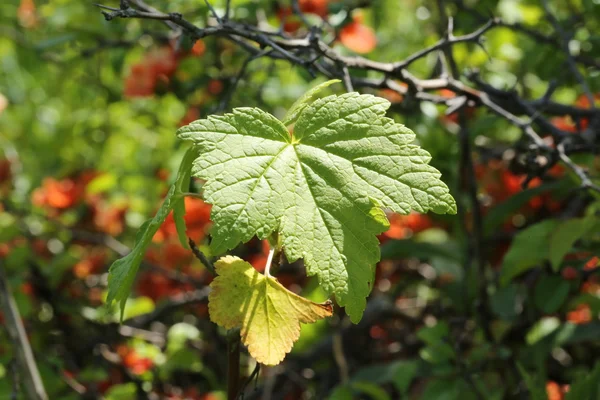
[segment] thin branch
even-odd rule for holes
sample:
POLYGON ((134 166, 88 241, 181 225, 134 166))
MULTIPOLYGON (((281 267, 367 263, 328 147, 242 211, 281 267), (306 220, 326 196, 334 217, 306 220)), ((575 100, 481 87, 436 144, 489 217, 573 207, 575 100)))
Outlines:
POLYGON ((337 366, 339 370, 340 380, 343 384, 347 383, 349 379, 349 370, 348 363, 346 357, 344 353, 343 344, 343 338, 341 333, 338 329, 333 335, 332 350, 334 359, 337 366))
POLYGON ((241 386, 239 391, 235 399, 239 399, 243 398, 243 395, 247 387, 253 379, 257 378, 261 368, 260 369, 261 364, 257 362, 252 372, 241 386))
POLYGON ((188 292, 179 293, 172 296, 166 301, 159 303, 152 312, 135 317, 129 320, 125 321, 125 325, 136 328, 140 328, 148 325, 152 322, 158 320, 166 314, 178 308, 188 305, 201 303, 206 301, 210 292, 210 287, 205 287, 205 288, 188 292))
POLYGON ((554 15, 551 11, 547 0, 541 1, 548 19, 560 36, 560 44, 562 49, 566 56, 567 63, 571 71, 581 86, 590 104, 591 109, 595 109, 595 100, 592 91, 577 66, 569 48, 569 43, 570 39, 554 15))
POLYGON ((4 315, 6 328, 9 336, 13 344, 16 357, 20 368, 21 376, 24 382, 23 386, 27 397, 31 400, 49 400, 40 375, 35 360, 20 314, 10 288, 3 261, 0 259, 0 301, 4 315))
POLYGON ((206 256, 202 251, 200 251, 195 242, 190 238, 188 238, 188 243, 195 257, 204 265, 206 269, 210 271, 212 275, 216 276, 216 270, 213 264, 206 256))

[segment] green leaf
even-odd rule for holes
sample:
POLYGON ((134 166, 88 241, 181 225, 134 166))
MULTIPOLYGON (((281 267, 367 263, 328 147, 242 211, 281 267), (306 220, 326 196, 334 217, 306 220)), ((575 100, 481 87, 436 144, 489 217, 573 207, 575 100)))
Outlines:
POLYGON ((519 286, 512 282, 511 284, 498 288, 496 292, 491 295, 490 300, 491 309, 495 314, 504 319, 511 320, 520 314, 523 310, 523 297, 520 293, 519 286))
POLYGON ((401 240, 387 240, 381 247, 381 259, 402 259, 411 257, 415 257, 425 259, 430 259, 434 257, 439 257, 444 259, 458 262, 462 261, 461 254, 453 243, 445 243, 441 244, 426 242, 419 242, 412 239, 405 239, 401 240))
POLYGON ((571 219, 567 220, 561 223, 559 227, 551 234, 549 248, 549 258, 554 271, 558 271, 565 255, 571 251, 573 244, 589 231, 593 226, 596 221, 596 219, 592 217, 585 217, 587 218, 571 219))
POLYGON ((350 387, 356 392, 361 393, 367 395, 370 399, 377 400, 389 400, 390 397, 385 390, 377 385, 370 382, 361 381, 358 381, 350 383, 350 387))
POLYGON ((176 194, 180 195, 173 202, 173 217, 180 242, 185 249, 189 249, 189 246, 186 233, 186 227, 184 218, 185 212, 185 202, 184 198, 181 194, 188 191, 191 178, 191 167, 194 160, 198 155, 197 149, 193 148, 188 149, 184 156, 179 168, 175 184, 176 188, 176 194))
POLYGON ((546 220, 531 226, 519 232, 514 238, 511 246, 504 258, 500 280, 502 285, 506 285, 512 279, 545 260, 549 252, 548 244, 550 232, 559 225, 559 221, 555 220, 546 220))
POLYGON ((530 393, 530 400, 547 400, 547 398, 544 381, 539 377, 535 377, 529 374, 525 368, 519 363, 516 364, 521 374, 530 393))
POLYGON ((361 318, 372 283, 374 267, 379 258, 377 235, 389 227, 381 206, 405 214, 413 210, 420 212, 456 213, 456 205, 447 187, 441 180, 439 171, 429 165, 430 154, 411 143, 415 136, 409 129, 384 116, 390 104, 387 100, 368 95, 349 93, 339 96, 329 96, 304 107, 296 121, 294 135, 290 136, 285 126, 273 116, 256 108, 236 108, 233 113, 196 121, 178 131, 179 138, 194 141, 201 154, 194 163, 192 174, 206 181, 203 198, 213 205, 211 217, 213 224, 211 248, 213 254, 219 254, 249 240, 255 235, 263 239, 278 230, 287 258, 291 262, 303 257, 309 275, 317 275, 324 290, 335 295, 337 300, 356 324, 361 318))
POLYGON ((554 332, 560 327, 560 320, 555 317, 543 317, 530 329, 526 336, 526 341, 528 345, 532 345, 538 342, 554 332))
POLYGON ((396 389, 400 392, 406 394, 413 380, 417 376, 418 368, 418 364, 416 361, 409 360, 405 361, 397 361, 397 367, 393 382, 396 389))
POLYGON ((556 312, 564 302, 568 296, 570 288, 570 283, 559 276, 552 276, 544 275, 537 283, 534 290, 534 301, 537 307, 545 313, 550 314, 556 312))
POLYGON ((460 380, 456 379, 430 379, 427 383, 420 397, 420 398, 430 400, 457 400, 466 398, 470 400, 471 396, 467 397, 468 392, 464 391, 460 380))
POLYGON ((291 106, 283 120, 283 124, 286 126, 293 125, 299 117, 301 113, 311 102, 315 100, 320 92, 327 87, 335 83, 342 82, 338 79, 333 79, 320 84, 314 87, 309 90, 302 96, 291 106))
POLYGON ((600 398, 600 362, 597 362, 592 372, 586 376, 582 376, 573 383, 570 388, 565 397, 565 400, 595 399, 600 398))
POLYGON ((115 301, 120 302, 121 320, 123 320, 124 308, 138 269, 147 248, 155 234, 168 215, 172 208, 172 203, 176 187, 172 185, 161 207, 153 218, 146 221, 140 228, 137 234, 135 244, 131 252, 126 256, 114 262, 109 269, 108 285, 107 306, 109 306, 115 301))
POLYGON ((484 219, 484 226, 485 234, 488 235, 500 227, 504 221, 520 209, 524 205, 534 197, 546 192, 551 192, 563 185, 563 182, 557 182, 540 185, 536 187, 526 189, 511 196, 503 202, 493 207, 486 215, 484 219))
POLYGON ((106 400, 135 400, 137 397, 137 389, 135 383, 128 383, 126 384, 121 384, 110 387, 104 396, 106 400))
POLYGON ((596 222, 595 218, 588 217, 577 219, 571 219, 564 221, 553 219, 549 219, 530 226, 518 233, 513 240, 512 244, 503 261, 501 284, 505 285, 513 278, 546 260, 550 260, 554 270, 558 271, 563 258, 572 250, 573 244, 590 230, 596 222))

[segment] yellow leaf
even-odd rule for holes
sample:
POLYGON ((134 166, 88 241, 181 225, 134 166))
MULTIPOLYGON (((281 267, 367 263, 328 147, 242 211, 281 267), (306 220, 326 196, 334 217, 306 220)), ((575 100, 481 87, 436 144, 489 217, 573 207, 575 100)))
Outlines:
POLYGON ((332 315, 332 307, 330 303, 318 304, 295 294, 278 283, 276 279, 260 274, 248 263, 236 257, 227 256, 221 258, 215 265, 217 276, 210 285, 212 290, 209 296, 209 310, 211 320, 222 327, 229 329, 240 327, 242 341, 248 348, 250 355, 262 364, 275 365, 281 362, 299 336, 300 332, 300 323, 310 323, 332 315))

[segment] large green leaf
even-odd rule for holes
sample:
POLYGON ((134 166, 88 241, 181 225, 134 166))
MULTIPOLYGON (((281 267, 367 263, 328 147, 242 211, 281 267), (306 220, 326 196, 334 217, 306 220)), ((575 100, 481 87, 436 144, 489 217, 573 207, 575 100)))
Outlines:
POLYGON ((233 113, 196 121, 178 131, 179 138, 194 141, 201 154, 194 163, 192 174, 205 180, 204 195, 207 202, 213 204, 211 218, 214 222, 211 246, 214 254, 221 253, 251 239, 254 235, 263 238, 278 230, 288 261, 304 258, 308 274, 318 275, 320 283, 327 292, 333 293, 354 322, 358 322, 364 310, 372 279, 374 266, 379 259, 377 235, 389 226, 380 206, 405 214, 413 210, 420 212, 456 213, 456 205, 438 171, 429 165, 430 154, 410 142, 415 138, 412 131, 384 116, 390 104, 387 100, 368 95, 349 93, 341 96, 329 96, 304 107, 296 121, 293 135, 289 134, 285 126, 272 115, 255 108, 237 108, 233 113))

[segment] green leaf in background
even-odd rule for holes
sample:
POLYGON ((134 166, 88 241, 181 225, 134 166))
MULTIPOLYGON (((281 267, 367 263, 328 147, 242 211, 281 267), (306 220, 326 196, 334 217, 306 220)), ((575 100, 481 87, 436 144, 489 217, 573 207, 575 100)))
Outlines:
POLYGON ((389 400, 391 399, 386 390, 371 382, 363 381, 357 381, 336 387, 332 393, 328 398, 328 400, 343 400, 359 398, 366 398, 363 396, 356 396, 361 394, 365 395, 367 399, 378 400, 389 400))
POLYGON ((570 286, 569 282, 565 280, 560 276, 555 276, 543 275, 537 283, 534 289, 534 301, 537 307, 545 313, 549 314, 558 311, 558 310, 568 297, 570 286))
POLYGON ((585 217, 587 218, 570 219, 560 223, 560 224, 552 233, 550 237, 549 250, 549 258, 554 271, 558 271, 565 255, 571 251, 573 244, 589 231, 594 225, 597 219, 593 217, 585 217))
POLYGON ((394 375, 393 382, 394 385, 399 392, 406 394, 408 391, 412 382, 417 375, 418 369, 418 363, 415 361, 409 360, 407 361, 399 361, 395 363, 396 370, 394 375))
POLYGON ((342 386, 337 386, 330 395, 329 394, 328 400, 343 400, 350 399, 354 398, 354 394, 352 390, 349 386, 345 385, 340 385, 342 386))
POLYGON ((126 384, 121 384, 110 387, 103 397, 107 400, 133 400, 137 399, 137 389, 135 383, 128 383, 126 384))
POLYGON ((191 176, 191 168, 193 161, 198 155, 195 148, 189 148, 186 152, 178 170, 175 184, 176 188, 176 194, 180 194, 173 202, 173 217, 175 222, 179 240, 181 244, 185 249, 189 248, 186 232, 186 227, 184 218, 185 212, 185 199, 181 194, 187 192, 190 184, 191 176))
POLYGON ((400 360, 388 363, 372 365, 362 368, 353 375, 350 380, 360 382, 369 382, 376 383, 381 385, 391 383, 395 386, 398 391, 402 393, 406 393, 417 374, 420 362, 415 360, 400 360))
POLYGON ((410 142, 414 141, 414 132, 384 116, 390 104, 387 100, 369 95, 349 93, 339 96, 329 96, 304 106, 296 121, 293 135, 273 116, 257 108, 236 108, 233 113, 196 121, 178 130, 179 138, 195 142, 200 154, 193 167, 193 175, 205 180, 204 199, 213 205, 211 216, 213 223, 211 249, 214 254, 219 254, 249 240, 254 236, 264 239, 275 231, 279 232, 287 259, 291 262, 303 257, 309 275, 317 275, 325 291, 333 294, 355 324, 360 321, 371 286, 374 265, 379 259, 379 249, 376 235, 387 229, 388 223, 381 206, 406 215, 412 209, 419 212, 456 213, 456 204, 436 169, 429 165, 430 154, 410 142))
POLYGON ((503 261, 500 280, 502 285, 508 284, 510 280, 547 259, 549 250, 548 246, 550 233, 559 225, 559 221, 555 220, 546 220, 528 227, 517 234, 514 238, 512 244, 503 261))
POLYGON ((529 399, 534 400, 547 400, 547 398, 545 386, 545 382, 538 376, 532 376, 521 364, 517 363, 517 366, 527 386, 530 395, 529 399))
POLYGON ((467 396, 467 392, 463 391, 463 386, 459 379, 431 379, 427 384, 421 395, 421 399, 434 400, 446 400, 471 399, 473 396, 467 396))
POLYGON ((596 399, 600 398, 600 362, 596 362, 595 366, 591 373, 582 376, 570 385, 570 390, 566 393, 565 400, 575 400, 596 399))
POLYGON ((520 293, 519 286, 512 282, 511 284, 498 288, 490 297, 491 308, 495 314, 504 319, 510 320, 519 315, 523 310, 523 297, 520 293))
POLYGON ((458 261, 462 261, 461 254, 452 243, 439 244, 428 242, 418 242, 412 239, 404 239, 400 240, 387 240, 381 247, 381 259, 402 259, 412 257, 427 259, 434 257, 439 257, 447 260, 458 261))
POLYGON ((596 218, 587 217, 583 218, 565 220, 549 219, 530 226, 518 233, 513 240, 512 244, 503 261, 502 271, 500 280, 503 285, 507 284, 510 280, 546 260, 550 261, 554 270, 558 271, 563 258, 572 250, 573 244, 590 230, 596 222, 596 218))
POLYGON ((526 341, 529 345, 533 345, 556 331, 560 326, 560 320, 555 317, 543 317, 530 329, 526 336, 526 341))
POLYGON ((562 181, 554 183, 550 183, 531 188, 526 189, 515 194, 503 202, 495 206, 485 215, 484 222, 484 229, 486 236, 496 231, 503 223, 532 199, 532 198, 547 192, 551 192, 563 185, 562 181))
POLYGON ((145 253, 146 249, 151 242, 152 238, 166 218, 172 208, 173 197, 176 189, 176 185, 172 185, 161 207, 153 218, 145 222, 140 228, 137 235, 135 244, 131 252, 126 256, 114 262, 109 269, 108 288, 107 305, 110 306, 115 301, 120 302, 121 320, 123 319, 125 305, 135 278, 137 271, 145 253))

